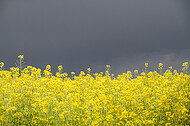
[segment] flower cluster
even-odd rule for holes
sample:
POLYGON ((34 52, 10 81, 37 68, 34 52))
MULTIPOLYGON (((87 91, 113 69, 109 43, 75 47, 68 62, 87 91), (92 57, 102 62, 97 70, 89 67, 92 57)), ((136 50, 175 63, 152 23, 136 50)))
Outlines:
MULTIPOLYGON (((107 75, 102 73, 89 74, 82 71, 78 76, 73 72, 72 74, 73 78, 68 77, 68 74, 62 72, 63 67, 58 65, 58 71, 55 77, 51 72, 51 66, 47 65, 42 75, 42 70, 31 66, 28 66, 22 70, 22 74, 18 76, 19 69, 14 67, 10 71, 4 70, 0 71, 0 125, 32 125, 36 126, 41 125, 83 125, 85 126, 90 125, 94 126, 101 125, 119 125, 123 126, 128 125, 168 125, 182 125, 180 126, 190 125, 190 75, 183 73, 179 73, 175 70, 167 69, 162 75, 156 72, 156 71, 144 73, 138 73, 138 69, 134 71, 135 77, 133 77, 133 73, 129 71, 113 78, 109 73, 109 70, 106 70, 107 75)), ((162 68, 162 63, 158 68, 162 68)), ((111 67, 110 66, 106 66, 107 69, 111 67)), ((144 67, 148 67, 147 63, 144 67)), ((92 70, 88 68, 88 71, 92 70)))

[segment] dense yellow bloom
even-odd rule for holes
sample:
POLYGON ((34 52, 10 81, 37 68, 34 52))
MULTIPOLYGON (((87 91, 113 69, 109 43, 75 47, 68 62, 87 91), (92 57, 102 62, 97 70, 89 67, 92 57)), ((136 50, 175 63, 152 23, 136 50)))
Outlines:
MULTIPOLYGON (((8 71, 4 70, 0 71, 0 125, 49 125, 82 125, 86 126, 89 125, 93 126, 102 125, 122 126, 155 125, 169 126, 182 125, 180 126, 190 125, 190 94, 189 89, 190 75, 183 73, 184 72, 178 73, 177 70, 172 71, 172 68, 168 69, 162 75, 155 71, 146 71, 141 73, 137 70, 134 71, 135 77, 130 70, 117 76, 113 75, 110 75, 109 70, 104 76, 103 72, 92 74, 87 74, 82 70, 78 76, 73 71, 70 79, 67 73, 57 72, 55 77, 51 72, 51 66, 47 65, 45 70, 41 73, 42 70, 31 66, 28 66, 19 73, 19 68, 13 67, 8 71)), ((185 63, 183 67, 188 68, 188 63, 185 63)), ((62 66, 58 66, 59 71, 63 70, 62 66)), ((159 64, 159 68, 163 68, 163 64, 159 64)), ((148 62, 144 67, 148 68, 148 62)))

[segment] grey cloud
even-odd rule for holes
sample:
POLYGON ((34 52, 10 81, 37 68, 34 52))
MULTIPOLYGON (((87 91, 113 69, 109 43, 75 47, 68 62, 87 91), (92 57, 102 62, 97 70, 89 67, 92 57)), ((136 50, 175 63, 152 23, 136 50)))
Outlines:
POLYGON ((155 62, 159 61, 159 58, 154 58, 156 56, 163 60, 170 59, 168 62, 171 60, 176 59, 179 52, 182 52, 181 55, 187 55, 190 53, 184 50, 190 49, 190 18, 189 14, 190 10, 187 5, 189 1, 183 0, 179 1, 175 0, 155 0, 151 1, 147 0, 142 1, 138 0, 117 1, 113 0, 89 1, 84 0, 78 1, 73 1, 67 0, 63 1, 57 0, 52 1, 52 0, 29 1, 19 0, 18 1, 10 0, 9 2, 5 1, 1 5, 2 8, 0 14, 0 40, 1 44, 0 51, 0 59, 6 62, 8 67, 13 65, 17 55, 24 54, 28 64, 44 68, 46 64, 51 64, 56 70, 57 65, 62 64, 65 68, 66 71, 77 71, 91 67, 98 71, 104 69, 104 65, 108 64, 113 64, 113 70, 117 73, 122 70, 120 66, 127 67, 134 64, 140 67, 145 60, 156 60, 155 62), (172 59, 169 54, 173 54, 172 59))

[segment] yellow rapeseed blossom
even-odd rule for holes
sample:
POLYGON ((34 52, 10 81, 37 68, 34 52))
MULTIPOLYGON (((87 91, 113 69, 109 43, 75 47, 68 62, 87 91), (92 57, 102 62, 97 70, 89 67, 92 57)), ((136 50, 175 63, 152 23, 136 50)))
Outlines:
MULTIPOLYGON (((171 71, 172 67, 165 71, 161 74, 156 71, 147 71, 141 72, 137 70, 134 71, 135 76, 131 71, 128 71, 119 75, 110 74, 108 70, 105 74, 103 72, 91 74, 87 74, 82 70, 78 76, 73 71, 69 77, 67 73, 57 72, 55 77, 51 72, 51 66, 47 65, 45 70, 42 71, 41 69, 29 66, 21 70, 16 67, 11 67, 10 71, 6 70, 0 70, 0 125, 32 125, 36 126, 41 125, 67 125, 75 126, 73 125, 95 126, 99 125, 106 126, 131 126, 150 125, 173 126, 177 125, 182 126, 190 126, 190 94, 189 85, 190 75, 183 72, 180 73, 176 70, 171 71), (19 74, 20 71, 23 74, 19 74)), ((188 63, 184 63, 185 70, 188 69, 188 63)), ((63 70, 62 66, 58 66, 58 71, 63 70)), ((163 64, 159 64, 159 68, 163 68, 163 64)), ((148 63, 144 66, 148 69, 148 63)))
POLYGON ((24 55, 19 55, 18 57, 19 59, 23 59, 24 57, 24 55))
POLYGON ((72 75, 75 75, 75 72, 71 72, 72 75))
POLYGON ((138 74, 138 70, 134 70, 134 73, 138 74))
POLYGON ((4 63, 2 61, 0 64, 1 69, 2 68, 4 67, 4 63))
POLYGON ((148 67, 148 63, 145 63, 145 67, 148 67))
POLYGON ((170 66, 169 69, 172 69, 174 67, 170 66))
POLYGON ((2 71, 4 66, 4 63, 2 61, 0 64, 0 71, 2 71))
POLYGON ((46 70, 51 71, 51 67, 52 66, 48 65, 46 66, 46 70))
POLYGON ((161 63, 159 63, 159 68, 157 69, 162 69, 163 68, 163 64, 161 63))
POLYGON ((189 67, 189 63, 187 62, 185 62, 185 64, 184 62, 182 66, 183 66, 182 70, 185 71, 183 72, 187 74, 188 72, 189 67))
POLYGON ((61 65, 58 66, 58 71, 61 72, 63 68, 63 66, 61 65))
POLYGON ((91 68, 87 68, 87 71, 91 71, 91 68))
POLYGON ((107 69, 108 68, 112 67, 110 65, 106 65, 107 69))

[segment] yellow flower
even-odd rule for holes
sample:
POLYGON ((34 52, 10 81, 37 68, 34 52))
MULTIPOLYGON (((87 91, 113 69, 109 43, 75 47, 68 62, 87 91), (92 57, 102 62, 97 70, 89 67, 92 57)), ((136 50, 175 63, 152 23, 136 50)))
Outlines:
POLYGON ((81 75, 85 75, 85 72, 83 71, 80 72, 81 75))
POLYGON ((163 67, 163 64, 161 63, 159 63, 159 67, 163 67))
POLYGON ((87 68, 87 72, 88 70, 90 73, 91 69, 92 68, 87 68))
POLYGON ((76 72, 71 72, 72 75, 76 74, 74 73, 76 72))
POLYGON ((47 65, 46 68, 46 70, 50 71, 51 70, 51 66, 49 65, 47 65))
POLYGON ((110 65, 106 65, 107 69, 108 68, 112 67, 110 65))
POLYGON ((58 70, 60 73, 63 68, 62 65, 60 65, 58 66, 58 70))
POLYGON ((169 69, 172 69, 172 66, 170 66, 169 69))
POLYGON ((166 116, 170 116, 171 114, 171 112, 166 112, 166 116))
POLYGON ((109 120, 113 118, 113 115, 112 114, 109 114, 105 117, 109 120))
POLYGON ((159 63, 159 68, 157 69, 162 70, 163 68, 163 64, 161 63, 159 63))
POLYGON ((148 63, 145 63, 145 67, 148 67, 148 63))
POLYGON ((19 59, 23 59, 24 57, 24 55, 19 55, 18 57, 19 59))
POLYGON ((2 61, 0 64, 1 69, 2 67, 3 69, 4 64, 2 61))
POLYGON ((170 123, 166 123, 165 126, 170 126, 170 123))
POLYGON ((134 73, 137 74, 138 74, 138 70, 134 70, 134 73))

